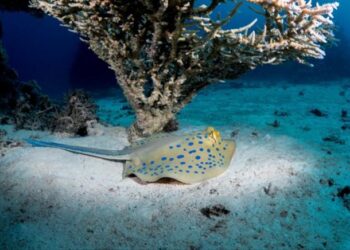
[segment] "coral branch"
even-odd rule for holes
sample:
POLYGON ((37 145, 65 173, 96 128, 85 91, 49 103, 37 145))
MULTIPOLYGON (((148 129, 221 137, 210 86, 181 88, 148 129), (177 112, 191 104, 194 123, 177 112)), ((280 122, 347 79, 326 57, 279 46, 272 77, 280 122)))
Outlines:
POLYGON ((136 112, 137 120, 130 131, 136 136, 145 136, 162 130, 169 122, 174 120, 177 112, 202 88, 215 81, 235 78, 245 72, 263 64, 278 64, 288 60, 294 60, 307 64, 307 58, 322 59, 325 54, 322 46, 333 40, 332 12, 338 7, 338 3, 331 3, 313 6, 310 2, 302 0, 246 0, 255 5, 254 11, 260 15, 264 22, 263 27, 256 27, 259 22, 255 20, 243 27, 232 29, 223 28, 235 16, 242 3, 237 3, 227 17, 212 19, 212 13, 225 0, 212 0, 209 5, 194 6, 194 0, 160 0, 156 1, 146 0, 90 0, 32 0, 32 7, 38 8, 62 21, 67 27, 80 34, 98 56, 109 64, 114 71, 127 99, 136 112))

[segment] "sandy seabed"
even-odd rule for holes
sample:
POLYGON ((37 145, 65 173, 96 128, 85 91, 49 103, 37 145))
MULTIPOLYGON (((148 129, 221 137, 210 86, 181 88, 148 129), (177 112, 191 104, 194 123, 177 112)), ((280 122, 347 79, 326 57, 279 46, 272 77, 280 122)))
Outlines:
MULTIPOLYGON (((199 184, 189 185, 162 183, 142 184, 134 178, 122 179, 122 164, 48 148, 17 147, 8 149, 0 159, 0 249, 350 249, 350 195, 346 192, 346 186, 350 186, 350 85, 345 82, 335 82, 330 85, 267 85, 235 88, 228 84, 221 87, 212 86, 202 92, 180 115, 181 133, 204 128, 209 125, 215 126, 226 137, 233 137, 237 144, 237 150, 228 170, 220 176, 199 184), (323 115, 311 113, 312 109, 318 109, 323 115), (342 109, 349 113, 346 117, 341 117, 342 109)), ((125 128, 117 127, 100 127, 95 135, 82 138, 72 138, 35 131, 14 131, 11 126, 1 126, 8 132, 7 137, 16 140, 34 136, 42 139, 77 145, 119 149, 128 145, 125 128)), ((123 113, 123 102, 109 97, 98 99, 101 119, 117 124, 126 124, 132 119, 123 113)))

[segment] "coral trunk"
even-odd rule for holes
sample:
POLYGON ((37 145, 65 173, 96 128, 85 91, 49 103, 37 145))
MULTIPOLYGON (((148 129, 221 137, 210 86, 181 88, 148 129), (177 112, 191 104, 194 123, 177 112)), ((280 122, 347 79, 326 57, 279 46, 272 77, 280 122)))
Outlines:
POLYGON ((139 138, 146 137, 159 132, 166 132, 173 131, 177 129, 177 124, 176 120, 175 115, 171 110, 163 110, 155 108, 151 110, 146 110, 138 109, 136 112, 136 120, 133 124, 129 129, 128 133, 130 142, 139 138))

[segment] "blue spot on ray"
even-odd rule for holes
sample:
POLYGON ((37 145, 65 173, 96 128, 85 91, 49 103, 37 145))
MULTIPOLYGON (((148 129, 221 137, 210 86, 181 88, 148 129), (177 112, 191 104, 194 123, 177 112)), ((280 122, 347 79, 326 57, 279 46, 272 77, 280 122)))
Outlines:
POLYGON ((189 146, 193 146, 193 142, 189 142, 188 145, 189 146))
POLYGON ((201 158, 198 154, 195 158, 196 160, 200 160, 201 158))
POLYGON ((164 161, 168 158, 166 157, 162 157, 161 160, 164 161))
POLYGON ((179 144, 177 144, 176 147, 179 148, 182 146, 179 144))
POLYGON ((180 159, 184 158, 184 155, 178 155, 177 158, 180 159))

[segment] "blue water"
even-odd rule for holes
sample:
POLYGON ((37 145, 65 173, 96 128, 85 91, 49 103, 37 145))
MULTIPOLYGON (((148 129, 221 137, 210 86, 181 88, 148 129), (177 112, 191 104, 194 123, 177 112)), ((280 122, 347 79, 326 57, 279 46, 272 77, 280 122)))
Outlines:
MULTIPOLYGON (((9 58, 10 65, 17 70, 22 80, 37 80, 44 92, 56 97, 59 97, 69 89, 80 88, 91 90, 103 90, 107 88, 116 86, 115 76, 106 64, 99 59, 87 48, 87 44, 81 42, 76 34, 68 31, 65 27, 60 26, 59 22, 50 17, 38 18, 26 13, 15 12, 0 12, 0 19, 3 25, 3 42, 9 58)), ((248 73, 242 79, 251 79, 286 80, 298 83, 310 82, 315 83, 326 80, 336 80, 350 77, 350 29, 349 22, 350 1, 341 0, 339 9, 335 12, 336 36, 339 40, 337 46, 326 49, 327 55, 324 60, 310 60, 315 66, 311 68, 293 62, 289 62, 278 66, 264 66, 248 73)), ((245 5, 236 17, 230 22, 228 27, 234 27, 244 25, 256 17, 245 5)), ((224 16, 229 9, 224 3, 214 15, 218 13, 224 16)), ((197 1, 198 6, 209 1, 197 1)))

